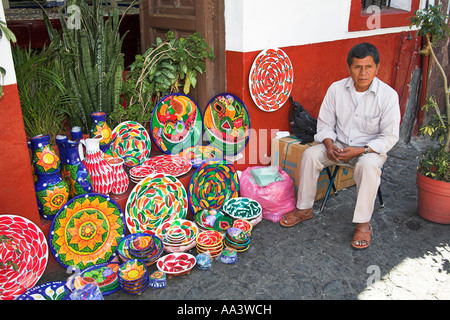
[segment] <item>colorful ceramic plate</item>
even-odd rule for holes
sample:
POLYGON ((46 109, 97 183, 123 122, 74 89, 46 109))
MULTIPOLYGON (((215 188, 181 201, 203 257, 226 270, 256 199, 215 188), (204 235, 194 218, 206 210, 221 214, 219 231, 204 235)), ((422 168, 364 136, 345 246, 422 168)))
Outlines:
POLYGON ((200 111, 194 101, 186 95, 178 93, 173 93, 162 98, 155 106, 153 112, 151 121, 152 137, 159 149, 163 152, 169 154, 177 154, 187 147, 197 145, 202 133, 202 119, 200 111))
POLYGON ((233 219, 227 215, 218 210, 213 209, 207 210, 209 209, 203 209, 198 212, 194 217, 195 220, 199 225, 201 227, 208 230, 224 231, 231 227, 233 223, 233 219))
POLYGON ((184 219, 187 214, 188 203, 186 190, 181 182, 175 177, 161 173, 148 176, 139 182, 133 189, 128 198, 125 209, 126 221, 127 226, 130 233, 136 233, 148 231, 153 231, 161 225, 165 221, 173 219, 184 219))
POLYGON ((11 265, 0 269, 0 300, 12 300, 16 298, 27 290, 31 288, 37 283, 44 272, 48 261, 48 244, 45 236, 41 230, 31 221, 26 218, 20 216, 4 214, 6 215, 0 215, 0 235, 9 238, 9 241, 0 243, 0 261, 10 261, 18 266, 16 272, 11 265))
POLYGON ((205 131, 205 139, 211 143, 211 146, 215 147, 222 151, 227 156, 233 156, 239 154, 245 147, 249 139, 250 133, 250 117, 247 109, 243 102, 237 97, 229 93, 222 93, 212 98, 206 107, 203 120, 205 131))
POLYGON ((174 275, 178 275, 186 273, 190 271, 196 264, 196 260, 194 256, 190 254, 186 253, 172 253, 158 259, 157 264, 157 268, 161 271, 167 274, 174 275))
POLYGON ((103 295, 107 295, 117 291, 120 287, 118 280, 118 271, 121 264, 114 262, 109 262, 95 265, 84 270, 81 274, 82 277, 89 277, 94 279, 103 295))
POLYGON ((143 279, 147 274, 147 268, 145 264, 139 260, 135 259, 126 262, 121 265, 119 269, 119 279, 126 282, 131 284, 132 283, 137 282, 143 279))
POLYGON ((189 220, 181 219, 176 219, 167 221, 162 224, 157 228, 155 233, 159 238, 163 239, 164 244, 169 246, 180 245, 187 245, 194 241, 198 233, 198 229, 195 223, 189 220), (177 234, 181 234, 180 239, 183 239, 179 242, 174 244, 174 240, 178 238, 177 234))
POLYGON ((140 124, 134 121, 125 121, 116 126, 112 132, 112 138, 110 147, 107 153, 115 157, 119 157, 123 158, 127 156, 131 156, 136 157, 141 164, 150 155, 151 149, 151 139, 145 128, 140 124))
POLYGON ((257 217, 262 213, 262 208, 260 204, 256 201, 252 199, 244 197, 236 197, 238 198, 229 199, 223 206, 222 210, 229 215, 234 218, 239 219, 244 219, 249 220, 257 217))
POLYGON ((65 285, 67 281, 56 281, 54 282, 50 282, 39 285, 32 288, 28 290, 17 298, 17 300, 70 300, 70 296, 71 292, 69 288, 65 285))
POLYGON ((148 159, 142 165, 148 166, 153 169, 153 173, 163 173, 177 177, 189 172, 192 166, 191 162, 186 158, 179 155, 164 154, 164 155, 155 156, 148 159))
POLYGON ((56 260, 64 267, 74 266, 82 270, 97 264, 109 262, 115 257, 118 244, 125 234, 125 226, 124 215, 120 207, 116 202, 105 195, 96 193, 88 193, 76 197, 70 200, 60 209, 52 223, 49 237, 51 250, 56 260))
POLYGON ((289 97, 292 91, 294 74, 292 64, 286 53, 280 49, 268 49, 259 53, 254 61, 250 71, 249 82, 250 93, 255 104, 262 110, 268 112, 276 111, 283 106, 289 97))
POLYGON ((193 146, 185 149, 178 154, 183 157, 187 158, 191 163, 193 167, 197 168, 207 161, 214 159, 223 159, 223 154, 221 150, 212 146, 193 146))
POLYGON ((225 202, 230 199, 239 196, 239 180, 238 175, 233 165, 229 164, 211 164, 205 163, 195 171, 190 181, 188 192, 189 205, 193 213, 194 214, 203 209, 215 209, 220 210, 225 202))

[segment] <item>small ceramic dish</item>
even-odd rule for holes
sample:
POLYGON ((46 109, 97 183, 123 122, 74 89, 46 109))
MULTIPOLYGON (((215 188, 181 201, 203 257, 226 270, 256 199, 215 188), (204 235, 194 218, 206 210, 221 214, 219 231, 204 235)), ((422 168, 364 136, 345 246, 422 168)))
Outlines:
POLYGON ((190 273, 191 269, 195 266, 196 260, 194 256, 190 254, 186 253, 172 253, 158 259, 156 264, 158 269, 168 275, 180 275, 190 273))

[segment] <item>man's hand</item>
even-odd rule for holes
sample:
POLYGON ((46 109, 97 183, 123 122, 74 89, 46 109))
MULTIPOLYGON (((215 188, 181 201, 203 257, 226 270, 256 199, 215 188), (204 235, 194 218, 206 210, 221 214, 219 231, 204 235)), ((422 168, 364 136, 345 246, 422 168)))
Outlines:
POLYGON ((336 151, 335 152, 336 158, 340 159, 338 160, 344 162, 349 160, 355 157, 357 157, 362 153, 361 150, 363 148, 348 147, 347 148, 339 149, 336 151))
POLYGON ((327 155, 329 159, 337 162, 340 161, 336 153, 339 149, 338 147, 334 145, 332 140, 328 138, 327 138, 323 140, 323 142, 326 147, 327 151, 327 155))

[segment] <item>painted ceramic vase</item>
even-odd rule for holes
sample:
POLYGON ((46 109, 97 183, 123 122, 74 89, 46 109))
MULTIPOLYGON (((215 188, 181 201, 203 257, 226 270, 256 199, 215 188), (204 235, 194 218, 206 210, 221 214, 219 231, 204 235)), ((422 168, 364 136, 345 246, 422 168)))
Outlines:
POLYGON ((60 154, 64 153, 65 160, 62 165, 62 168, 65 172, 66 181, 69 187, 69 192, 70 198, 72 198, 79 195, 93 192, 91 177, 86 167, 82 161, 80 155, 78 146, 80 141, 67 140, 60 149, 60 154))
POLYGON ((69 189, 68 185, 65 180, 63 180, 61 176, 60 170, 58 167, 58 171, 46 174, 37 174, 37 180, 34 184, 35 188, 38 206, 39 211, 43 218, 50 220, 53 220, 54 217, 67 201, 69 197, 69 189))
POLYGON ((92 187, 94 192, 103 194, 107 195, 111 192, 113 184, 113 170, 111 166, 104 158, 104 153, 100 149, 99 144, 102 139, 102 135, 98 135, 93 138, 84 139, 79 141, 81 142, 78 145, 79 153, 81 160, 85 166, 91 177, 92 187), (84 156, 82 145, 86 146, 86 156, 84 156))
POLYGON ((106 161, 111 165, 113 172, 113 180, 112 193, 117 194, 123 194, 127 190, 129 183, 129 179, 123 167, 124 160, 121 158, 113 157, 115 158, 110 158, 106 161))
POLYGON ((90 114, 91 117, 94 123, 91 129, 90 134, 90 138, 94 138, 96 136, 100 134, 102 135, 102 139, 100 142, 100 151, 105 152, 110 148, 112 132, 106 121, 107 113, 100 111, 96 112, 90 114))
POLYGON ((61 167, 61 175, 62 179, 66 181, 68 184, 68 173, 64 165, 66 163, 66 159, 65 144, 68 140, 68 137, 65 135, 57 135, 55 138, 56 143, 58 147, 60 159, 61 167))
POLYGON ((44 135, 40 134, 30 139, 33 158, 33 163, 34 169, 36 174, 43 173, 43 174, 55 172, 60 170, 60 158, 58 155, 49 143, 50 139, 50 135, 44 135))
POLYGON ((82 135, 83 135, 81 127, 77 126, 75 126, 71 128, 71 140, 74 141, 78 141, 82 139, 82 135))

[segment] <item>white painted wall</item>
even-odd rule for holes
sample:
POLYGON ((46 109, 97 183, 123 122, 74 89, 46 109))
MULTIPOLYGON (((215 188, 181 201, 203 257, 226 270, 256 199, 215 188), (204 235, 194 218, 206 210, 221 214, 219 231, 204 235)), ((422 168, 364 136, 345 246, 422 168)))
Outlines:
MULTIPOLYGON (((4 35, 0 40, 0 64, 6 71, 6 75, 4 79, 2 84, 5 85, 16 84, 16 77, 12 58, 10 42, 6 40, 4 35)), ((2 2, 0 2, 0 20, 5 21, 5 17, 2 2)))
MULTIPOLYGON (((225 0, 225 14, 226 50, 242 52, 248 52, 261 50, 271 47, 286 47, 354 38, 364 37, 382 34, 396 33, 411 30, 407 27, 378 29, 365 31, 349 32, 348 27, 351 4, 351 0, 225 0)), ((405 7, 405 0, 396 0, 405 7)), ((425 0, 421 0, 421 7, 424 7, 425 0)))

